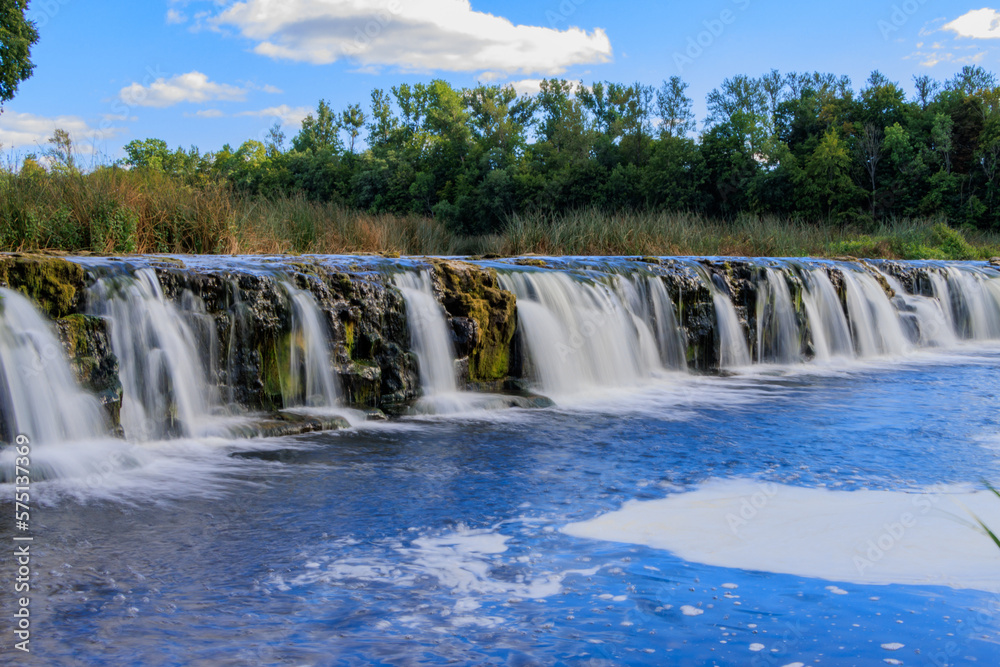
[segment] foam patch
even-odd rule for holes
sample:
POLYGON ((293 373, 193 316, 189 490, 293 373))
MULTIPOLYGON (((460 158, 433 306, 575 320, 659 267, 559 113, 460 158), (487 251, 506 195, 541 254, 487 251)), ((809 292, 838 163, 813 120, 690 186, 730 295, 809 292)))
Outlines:
POLYGON ((1000 590, 1000 550, 976 522, 974 514, 996 532, 1000 531, 1000 498, 986 491, 974 492, 969 487, 941 486, 917 492, 875 491, 839 491, 789 486, 740 479, 711 481, 694 490, 653 501, 632 501, 619 510, 560 529, 570 536, 643 545, 668 550, 688 561, 729 568, 780 573, 862 584, 904 584, 937 585, 993 591, 1000 590))

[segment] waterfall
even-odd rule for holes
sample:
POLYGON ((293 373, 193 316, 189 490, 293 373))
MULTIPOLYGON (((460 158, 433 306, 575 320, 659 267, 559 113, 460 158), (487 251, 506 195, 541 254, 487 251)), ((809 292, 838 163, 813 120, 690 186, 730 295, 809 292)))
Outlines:
POLYGON ((826 271, 822 269, 813 269, 803 272, 804 281, 803 304, 806 312, 809 329, 812 338, 814 355, 817 361, 825 362, 836 356, 845 357, 854 357, 854 349, 849 325, 836 292, 826 271))
POLYGON ((136 442, 176 436, 195 437, 210 434, 214 417, 221 409, 215 389, 210 383, 198 350, 209 346, 207 341, 199 341, 180 310, 164 296, 159 280, 152 269, 142 267, 132 276, 119 275, 100 278, 90 290, 91 313, 109 318, 112 347, 119 361, 120 376, 124 391, 121 418, 126 437, 136 442))
POLYGON ((422 394, 428 398, 453 394, 458 391, 454 361, 455 354, 451 341, 445 312, 434 296, 432 279, 428 270, 395 274, 394 281, 405 301, 407 317, 413 351, 417 358, 422 394))
POLYGON ((635 283, 618 276, 609 276, 609 284, 571 275, 561 271, 512 271, 499 274, 502 285, 517 296, 519 326, 541 391, 549 395, 573 394, 590 388, 632 386, 664 369, 661 351, 670 359, 677 355, 670 350, 672 334, 666 331, 673 308, 665 294, 656 295, 655 288, 650 288, 659 304, 649 309, 659 312, 663 346, 657 344, 657 336, 642 313, 635 310, 641 299, 635 283))
POLYGON ((12 442, 19 433, 27 436, 32 444, 47 444, 96 438, 106 434, 102 410, 97 400, 79 388, 50 323, 36 309, 33 303, 16 291, 0 287, 0 425, 4 442, 12 442))
POLYGON ((713 298, 713 304, 716 316, 717 334, 719 346, 719 366, 723 369, 745 367, 752 364, 743 329, 728 291, 716 284, 715 277, 706 270, 700 269, 700 273, 713 298))
POLYGON ((953 322, 956 328, 956 334, 962 338, 976 340, 987 340, 1000 338, 1000 306, 998 306, 999 287, 997 280, 990 280, 978 272, 966 271, 950 265, 946 270, 947 283, 951 297, 951 304, 953 311, 953 322))
POLYGON ((789 289, 783 274, 771 268, 765 268, 764 278, 758 282, 757 317, 757 362, 770 361, 785 364, 795 363, 801 360, 800 333, 789 289))
POLYGON ((948 303, 935 298, 907 293, 901 283, 893 277, 883 273, 883 277, 896 294, 892 302, 896 308, 911 342, 922 347, 945 347, 956 344, 957 340, 950 315, 950 309, 942 304, 948 303))
POLYGON ((903 330, 897 311, 893 306, 883 288, 870 273, 845 267, 842 273, 845 288, 847 307, 858 354, 863 357, 868 357, 906 352, 912 347, 903 330))
POLYGON ((656 339, 660 354, 661 360, 665 368, 676 370, 686 370, 687 366, 686 353, 687 344, 674 312, 674 305, 663 282, 659 277, 649 276, 645 281, 650 293, 649 300, 652 315, 651 319, 655 327, 656 339))
POLYGON ((309 407, 332 408, 339 403, 338 384, 334 373, 328 345, 330 339, 328 328, 322 320, 322 312, 312 294, 286 283, 284 287, 289 297, 292 314, 289 357, 289 370, 287 382, 282 383, 283 407, 309 407))

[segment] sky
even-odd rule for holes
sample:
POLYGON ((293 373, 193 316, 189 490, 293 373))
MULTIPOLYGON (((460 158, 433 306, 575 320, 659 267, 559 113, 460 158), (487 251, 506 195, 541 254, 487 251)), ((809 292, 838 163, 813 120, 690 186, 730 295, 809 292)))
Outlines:
POLYGON ((156 0, 133 1, 31 0, 28 12, 41 33, 32 55, 36 70, 0 114, 0 150, 15 157, 40 151, 56 127, 69 131, 81 153, 100 163, 121 158, 123 145, 134 139, 160 138, 172 147, 196 145, 205 152, 263 137, 277 121, 291 138, 303 118, 323 98, 338 110, 357 103, 368 109, 372 89, 441 78, 460 88, 482 82, 511 84, 523 92, 535 91, 541 78, 556 77, 587 83, 602 80, 658 86, 675 74, 688 83, 698 119, 706 117, 705 96, 736 73, 758 76, 771 70, 831 72, 850 76, 857 90, 876 68, 911 94, 913 76, 926 74, 943 82, 969 63, 1000 74, 1000 9, 957 1, 910 0, 785 3, 763 0, 704 0, 700 2, 609 2, 593 0, 156 0))

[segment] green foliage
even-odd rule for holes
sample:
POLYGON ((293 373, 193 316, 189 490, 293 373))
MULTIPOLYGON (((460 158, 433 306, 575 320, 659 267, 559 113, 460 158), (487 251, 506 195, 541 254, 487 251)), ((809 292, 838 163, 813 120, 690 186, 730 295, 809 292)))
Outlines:
POLYGON ((5 0, 0 6, 0 104, 13 98, 20 83, 30 77, 34 68, 31 58, 31 48, 37 41, 39 36, 34 23, 25 18, 25 13, 28 7, 28 0, 5 0))
MULTIPOLYGON (((922 218, 944 221, 977 234, 1000 228, 1000 91, 992 74, 971 66, 945 84, 918 76, 911 100, 897 83, 875 71, 856 93, 847 78, 820 72, 731 76, 708 95, 709 118, 698 137, 686 82, 674 76, 657 89, 640 83, 541 81, 536 94, 520 94, 511 86, 483 84, 460 90, 441 79, 372 91, 369 105, 351 104, 338 111, 322 99, 285 147, 285 130, 277 123, 264 138, 202 154, 195 147, 171 149, 162 139, 136 139, 125 146, 124 170, 106 168, 80 174, 68 134, 58 130, 46 152, 45 169, 34 159, 26 159, 15 189, 25 196, 0 205, 6 247, 74 247, 106 251, 208 249, 237 246, 243 205, 262 210, 288 207, 288 218, 264 224, 289 235, 274 244, 301 251, 324 243, 326 230, 314 207, 404 220, 433 218, 434 236, 499 238, 515 229, 517 244, 546 230, 522 228, 523 220, 563 220, 563 231, 546 241, 560 247, 576 220, 690 213, 738 227, 744 237, 720 231, 731 247, 753 248, 763 220, 788 220, 779 227, 792 236, 793 221, 809 221, 825 232, 844 233, 842 252, 888 256, 968 256, 968 248, 940 235, 903 236, 878 232, 888 221, 922 218), (127 171, 130 191, 115 207, 105 206, 110 181, 125 179, 117 171, 127 171)), ((599 234, 587 224, 580 230, 596 234, 594 247, 659 246, 653 241, 621 243, 613 229, 599 234)), ((807 251, 824 254, 831 246, 813 243, 807 251)))
POLYGON ((939 223, 933 227, 933 239, 940 250, 945 259, 956 260, 969 260, 980 259, 980 253, 966 240, 961 232, 951 228, 943 223, 939 223))

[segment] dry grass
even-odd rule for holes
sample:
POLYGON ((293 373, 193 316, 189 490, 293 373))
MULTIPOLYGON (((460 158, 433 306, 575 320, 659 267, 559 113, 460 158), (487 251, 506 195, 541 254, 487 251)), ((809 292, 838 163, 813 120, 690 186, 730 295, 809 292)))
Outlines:
POLYGON ((139 173, 103 167, 86 174, 0 173, 0 250, 56 250, 103 253, 201 253, 214 254, 313 253, 334 254, 358 252, 413 255, 691 255, 714 256, 836 256, 965 259, 1000 255, 1000 237, 996 233, 950 230, 939 220, 895 220, 864 230, 771 217, 744 215, 732 221, 710 220, 691 213, 610 213, 594 210, 575 211, 556 216, 513 216, 501 234, 474 238, 455 235, 441 222, 425 217, 367 213, 299 197, 268 198, 239 196, 225 184, 210 182, 192 185, 154 173, 139 173))

